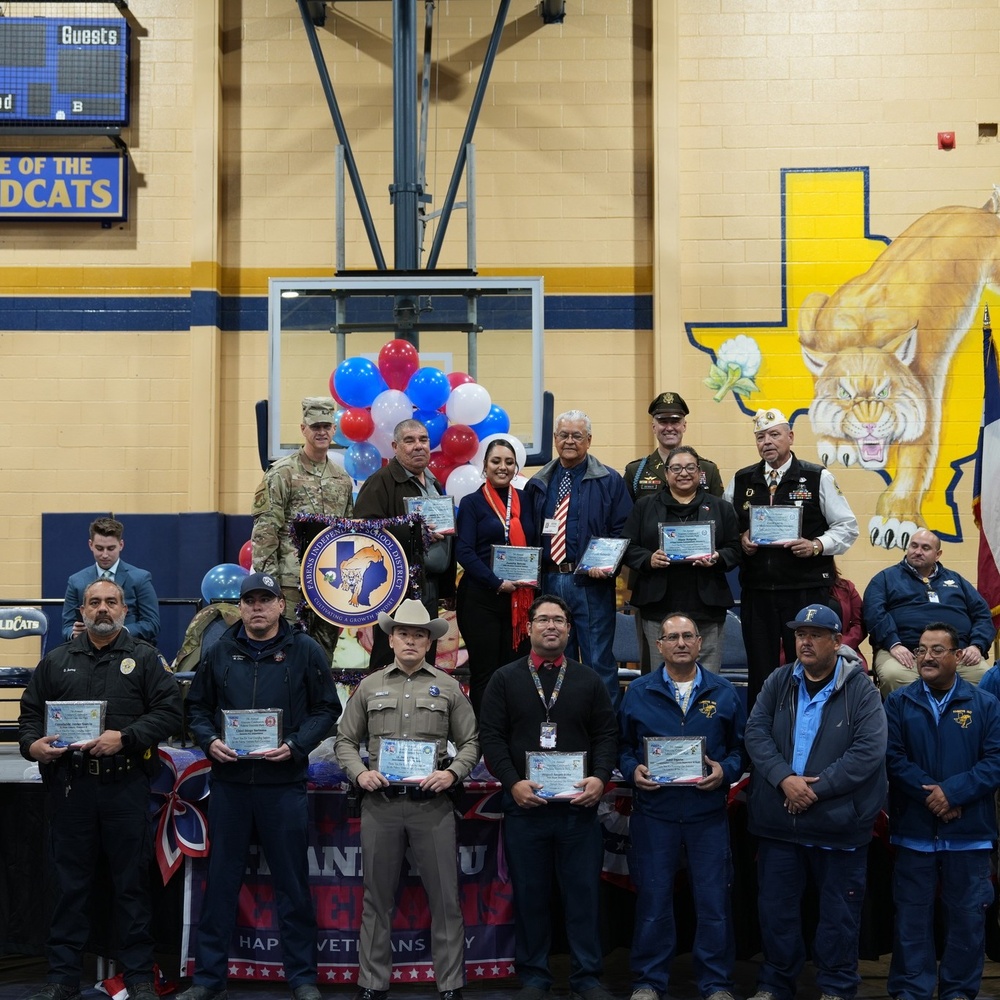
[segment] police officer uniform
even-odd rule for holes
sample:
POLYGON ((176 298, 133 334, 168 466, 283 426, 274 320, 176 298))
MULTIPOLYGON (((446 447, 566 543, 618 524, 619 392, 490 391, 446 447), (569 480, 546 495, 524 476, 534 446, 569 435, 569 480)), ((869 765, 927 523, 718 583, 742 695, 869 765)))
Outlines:
MULTIPOLYGON (((379 997, 388 989, 392 974, 391 927, 400 872, 407 845, 415 858, 431 910, 432 954, 437 986, 444 996, 460 989, 464 982, 464 928, 458 890, 456 831, 453 805, 449 795, 424 792, 419 788, 393 786, 364 794, 361 809, 361 844, 364 873, 364 898, 361 930, 358 984, 364 997, 379 997)), ((396 661, 365 676, 349 701, 340 721, 334 750, 339 764, 353 782, 367 769, 376 770, 381 741, 391 738, 438 742, 437 769, 452 771, 457 786, 470 772, 479 759, 477 727, 472 706, 455 679, 424 661, 409 675, 396 661), (457 747, 453 760, 445 757, 448 739, 457 747), (360 744, 367 742, 370 764, 361 760, 360 744)), ((394 619, 381 613, 378 625, 388 634, 395 625, 426 629, 435 640, 449 627, 442 619, 431 619, 420 601, 404 601, 394 619)))
POLYGON ((151 932, 149 870, 152 842, 148 819, 149 779, 160 767, 157 744, 180 730, 182 715, 180 691, 163 658, 153 646, 121 629, 111 643, 97 649, 86 631, 47 654, 37 666, 20 701, 19 744, 21 755, 32 761, 30 746, 46 735, 46 701, 81 700, 106 702, 104 729, 121 732, 122 750, 103 757, 68 748, 55 762, 39 764, 49 800, 50 839, 57 889, 46 952, 49 965, 48 982, 74 990, 79 986, 83 950, 90 934, 90 907, 99 857, 106 857, 114 888, 118 948, 117 953, 131 997, 140 984, 152 995, 154 944, 151 932))

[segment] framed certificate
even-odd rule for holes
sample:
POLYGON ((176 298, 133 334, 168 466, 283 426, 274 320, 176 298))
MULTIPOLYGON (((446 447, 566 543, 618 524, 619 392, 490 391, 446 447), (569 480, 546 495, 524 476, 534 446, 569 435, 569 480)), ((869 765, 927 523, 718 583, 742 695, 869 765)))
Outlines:
POLYGON ((500 580, 529 583, 538 586, 541 548, 507 545, 492 545, 492 570, 500 580))
POLYGON ((687 523, 659 523, 660 547, 672 562, 690 562, 711 556, 715 549, 714 540, 715 525, 713 521, 687 523))
POLYGON ((650 780, 663 785, 674 785, 699 782, 705 775, 704 759, 705 751, 705 737, 644 737, 646 763, 650 780))
POLYGON ((749 538, 752 543, 762 546, 782 546, 787 542, 801 537, 803 511, 801 507, 793 506, 761 506, 750 506, 749 538))
POLYGON ((377 769, 392 784, 405 784, 418 783, 431 774, 437 767, 438 744, 434 741, 425 741, 387 738, 380 740, 378 756, 377 769))
POLYGON ((591 569, 600 569, 615 573, 619 568, 629 544, 628 539, 614 538, 591 538, 585 551, 577 563, 575 574, 585 574, 591 569))
POLYGON ((428 525, 434 525, 434 530, 442 535, 455 534, 455 511, 454 498, 450 496, 443 496, 427 497, 421 496, 405 498, 407 513, 420 515, 428 525))
POLYGON ((58 747, 79 746, 97 739, 104 730, 105 717, 107 702, 98 700, 56 700, 45 702, 45 735, 59 737, 52 745, 58 747))
POLYGON ((223 742, 239 756, 258 756, 270 750, 278 749, 282 741, 282 709, 277 709, 223 710, 223 742))
POLYGON ((535 792, 540 798, 569 799, 581 794, 581 789, 575 786, 587 776, 586 764, 587 756, 585 752, 535 751, 526 753, 526 779, 543 786, 535 792))

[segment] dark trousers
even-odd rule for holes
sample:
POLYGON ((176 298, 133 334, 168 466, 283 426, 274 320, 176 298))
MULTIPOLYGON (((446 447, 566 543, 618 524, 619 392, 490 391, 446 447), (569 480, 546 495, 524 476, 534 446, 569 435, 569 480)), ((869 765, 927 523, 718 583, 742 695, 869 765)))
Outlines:
POLYGON ((867 846, 851 851, 821 849, 761 838, 758 849, 759 916, 764 958, 758 976, 758 990, 773 993, 778 1000, 788 1000, 795 995, 797 981, 806 960, 806 948, 803 934, 801 904, 810 878, 815 887, 820 915, 811 951, 820 993, 851 1000, 855 997, 860 980, 858 972, 858 944, 861 915, 866 883, 867 846))
POLYGON ((513 892, 515 924, 515 963, 522 985, 547 990, 553 982, 548 963, 552 935, 550 902, 554 878, 560 889, 570 955, 569 987, 577 993, 597 985, 604 964, 599 932, 600 880, 603 857, 603 836, 596 809, 551 802, 532 809, 520 809, 507 793, 504 797, 504 838, 513 892))
POLYGON ((939 1000, 952 1000, 956 997, 974 998, 979 992, 984 964, 985 934, 985 913, 993 898, 993 889, 990 879, 990 850, 922 852, 898 846, 893 873, 893 894, 896 912, 893 951, 887 983, 888 995, 905 1000, 931 1000, 937 988, 939 1000), (945 940, 939 968, 937 962, 934 928, 935 897, 938 884, 944 916, 945 940))
POLYGON ((741 623, 748 664, 748 713, 752 707, 766 679, 779 666, 780 652, 783 645, 786 663, 793 663, 796 658, 794 634, 784 623, 794 620, 802 608, 813 603, 828 604, 831 589, 827 585, 815 588, 778 590, 744 589, 741 598, 741 623))
POLYGON ((254 830, 271 872, 286 983, 291 988, 316 982, 316 918, 309 887, 307 845, 308 805, 306 783, 276 784, 246 784, 214 780, 209 801, 209 827, 211 839, 207 882, 198 928, 194 984, 218 991, 226 986, 229 949, 236 922, 237 903, 247 861, 251 837, 254 830))
POLYGON ((102 784, 97 776, 82 772, 67 783, 67 769, 59 768, 48 786, 51 810, 50 845, 56 877, 57 894, 47 947, 49 981, 71 986, 79 986, 83 951, 89 938, 92 894, 99 858, 106 858, 113 884, 115 922, 118 946, 116 952, 127 985, 152 981, 154 946, 150 930, 151 914, 149 871, 151 836, 148 818, 149 780, 142 771, 133 771, 116 783, 102 784))

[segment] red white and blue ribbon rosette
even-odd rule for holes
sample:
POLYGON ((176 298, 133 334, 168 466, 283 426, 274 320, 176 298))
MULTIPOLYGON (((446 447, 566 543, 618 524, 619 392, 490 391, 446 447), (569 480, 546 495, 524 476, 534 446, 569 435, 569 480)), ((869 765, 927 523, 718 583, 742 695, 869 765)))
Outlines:
POLYGON ((180 867, 184 856, 197 857, 207 856, 209 849, 208 827, 205 812, 197 805, 209 796, 211 762, 198 751, 160 747, 159 754, 162 765, 158 774, 151 782, 150 810, 156 824, 155 841, 156 858, 165 885, 180 867))

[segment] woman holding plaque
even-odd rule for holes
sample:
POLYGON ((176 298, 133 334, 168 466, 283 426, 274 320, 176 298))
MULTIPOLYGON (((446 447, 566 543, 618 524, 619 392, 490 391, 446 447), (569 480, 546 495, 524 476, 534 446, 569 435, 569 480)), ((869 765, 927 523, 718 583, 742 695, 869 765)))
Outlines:
POLYGON ((534 586, 501 578, 493 571, 493 545, 525 547, 533 532, 530 505, 522 503, 522 493, 511 485, 519 469, 514 449, 508 440, 498 438, 489 443, 484 460, 485 484, 461 500, 456 519, 456 557, 464 571, 458 587, 456 605, 458 626, 464 639, 469 659, 471 701, 478 718, 483 693, 492 674, 501 666, 525 654, 528 647, 526 614, 535 596, 534 586))
POLYGON ((630 543, 623 562, 633 570, 631 604, 637 608, 654 669, 663 659, 658 654, 659 627, 664 615, 672 611, 683 612, 697 624, 703 639, 699 664, 716 673, 721 669, 722 636, 726 612, 735 603, 725 573, 739 564, 741 556, 739 527, 735 511, 729 502, 706 491, 699 483, 699 456, 693 448, 681 445, 671 450, 665 462, 667 489, 639 498, 621 533, 630 543))

